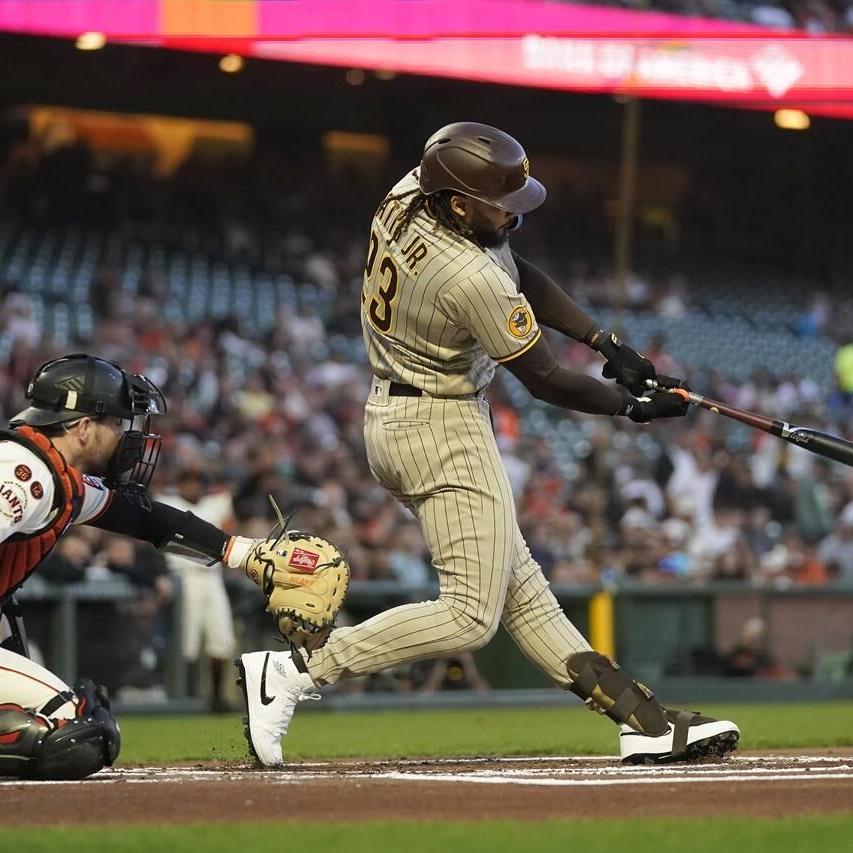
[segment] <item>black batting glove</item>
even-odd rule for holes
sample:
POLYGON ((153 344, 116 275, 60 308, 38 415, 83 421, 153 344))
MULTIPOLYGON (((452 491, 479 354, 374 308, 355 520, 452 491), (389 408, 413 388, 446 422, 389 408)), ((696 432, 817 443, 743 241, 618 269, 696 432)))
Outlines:
POLYGON ((690 390, 686 383, 683 379, 675 377, 671 377, 660 374, 658 374, 656 378, 657 386, 658 389, 664 389, 679 388, 687 390, 690 390))
POLYGON ((690 405, 678 394, 667 391, 655 391, 639 398, 626 398, 618 414, 626 416, 636 423, 643 424, 655 419, 679 417, 686 415, 690 405))
POLYGON ((621 385, 629 389, 636 397, 649 390, 649 381, 654 382, 657 378, 655 367, 651 362, 635 350, 625 344, 614 333, 599 329, 591 338, 589 345, 600 353, 607 360, 601 372, 605 378, 614 379, 621 385))

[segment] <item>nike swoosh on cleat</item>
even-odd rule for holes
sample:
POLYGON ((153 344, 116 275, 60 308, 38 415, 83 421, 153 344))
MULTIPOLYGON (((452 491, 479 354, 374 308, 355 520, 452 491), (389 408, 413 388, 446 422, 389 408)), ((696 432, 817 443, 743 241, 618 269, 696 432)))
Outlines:
POLYGON ((273 702, 275 698, 274 696, 268 696, 266 692, 266 677, 267 667, 270 655, 271 654, 267 653, 262 670, 262 676, 260 690, 260 695, 261 703, 266 706, 273 702))

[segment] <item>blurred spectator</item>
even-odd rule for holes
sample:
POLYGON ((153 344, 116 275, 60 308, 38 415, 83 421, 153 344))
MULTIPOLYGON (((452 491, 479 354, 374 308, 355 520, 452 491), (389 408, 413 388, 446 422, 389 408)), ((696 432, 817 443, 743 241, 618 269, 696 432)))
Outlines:
POLYGON ((742 529, 744 514, 741 510, 722 508, 713 513, 711 521, 698 528, 696 534, 691 538, 688 548, 690 559, 690 573, 692 577, 707 577, 713 573, 715 564, 719 557, 730 550, 734 550, 743 534, 742 529))
POLYGON ((667 495, 675 504, 686 503, 692 507, 692 520, 697 530, 712 523, 713 509, 713 498, 721 472, 714 465, 713 454, 708 446, 699 446, 694 450, 689 447, 691 440, 690 434, 686 432, 676 436, 675 441, 671 448, 670 454, 674 467, 666 487, 667 495))
MULTIPOLYGON (((683 276, 674 276, 670 281, 666 289, 657 301, 656 312, 659 316, 674 319, 686 316, 688 309, 688 298, 686 290, 686 284, 683 276)), ((662 369, 659 371, 669 375, 675 375, 662 369)), ((662 336, 658 339, 663 342, 662 336)))
POLYGON ((723 582, 748 582, 755 576, 756 560, 745 539, 739 536, 730 548, 716 556, 710 575, 711 580, 723 582))
POLYGON ((98 560, 111 572, 125 577, 140 590, 149 591, 153 594, 158 604, 164 604, 170 601, 173 595, 174 587, 168 572, 163 555, 151 546, 126 537, 106 533, 98 560))
POLYGON ((784 7, 778 0, 763 0, 753 6, 751 15, 752 21, 760 26, 781 29, 793 28, 795 25, 794 17, 784 7))
POLYGON ((799 315, 796 324, 797 333, 803 337, 818 337, 823 331, 829 318, 831 310, 830 300, 825 292, 819 292, 813 296, 806 312, 799 315))
POLYGON ((13 291, 7 295, 4 304, 2 327, 10 346, 20 343, 32 348, 39 342, 41 335, 41 329, 36 319, 33 315, 33 308, 31 300, 24 294, 13 291))
MULTIPOLYGON (((181 581, 182 641, 183 656, 189 665, 189 695, 197 696, 201 695, 202 655, 206 655, 210 666, 210 689, 209 706, 215 713, 230 710, 224 697, 224 677, 236 646, 231 606, 224 586, 222 564, 204 565, 172 555, 167 558, 169 567, 181 581)), ((200 518, 223 529, 229 530, 234 515, 231 497, 227 491, 211 489, 207 475, 200 469, 188 468, 179 473, 177 480, 177 494, 159 494, 157 499, 182 511, 191 511, 200 518)))
MULTIPOLYGON (((795 27, 812 35, 819 35, 853 28, 853 5, 847 0, 761 0, 586 0, 601 5, 623 7, 638 11, 650 10, 672 14, 745 21, 761 26, 775 29, 795 27)), ((574 0, 561 0, 561 2, 574 2, 574 0)))
POLYGON ((683 375, 683 371, 669 352, 666 342, 665 336, 661 334, 657 334, 651 338, 643 353, 646 357, 655 364, 658 373, 667 376, 677 377, 683 375))
POLYGON ((450 690, 471 690, 484 691, 489 690, 489 684, 479 672, 476 665, 473 654, 469 652, 463 652, 453 657, 426 662, 419 667, 416 664, 413 680, 419 692, 428 693, 450 690), (417 669, 422 671, 426 667, 426 674, 422 681, 419 685, 421 676, 417 669))
POLYGON ((818 556, 828 569, 833 578, 846 585, 853 585, 853 503, 847 505, 842 513, 837 530, 825 538, 820 544, 818 550, 818 556))
POLYGON ((739 641, 723 658, 723 675, 738 677, 784 679, 793 677, 794 673, 778 663, 766 649, 766 623, 756 616, 747 620, 744 624, 739 641))
POLYGON ((121 604, 118 609, 125 622, 120 652, 123 660, 121 684, 117 694, 121 701, 164 701, 165 655, 168 634, 164 606, 171 601, 174 590, 163 556, 151 546, 117 535, 105 534, 100 552, 94 558, 95 564, 104 567, 114 574, 122 575, 136 587, 138 594, 134 600, 121 604))
POLYGON ((86 537, 76 530, 72 529, 59 539, 56 545, 39 566, 39 576, 52 583, 60 584, 80 582, 86 578, 86 571, 92 562, 93 553, 89 542, 86 537))

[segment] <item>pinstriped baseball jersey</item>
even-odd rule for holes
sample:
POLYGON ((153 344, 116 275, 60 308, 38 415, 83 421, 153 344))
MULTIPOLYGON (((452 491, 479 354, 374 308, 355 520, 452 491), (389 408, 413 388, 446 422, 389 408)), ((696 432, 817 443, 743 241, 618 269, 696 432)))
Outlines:
POLYGON ((518 273, 507 245, 487 253, 435 222, 426 212, 418 214, 396 242, 393 238, 396 223, 417 189, 416 171, 395 186, 391 194, 402 199, 389 201, 373 220, 362 298, 362 321, 366 346, 375 373, 365 410, 365 445, 372 475, 417 517, 441 585, 437 600, 403 605, 377 615, 356 626, 338 628, 308 662, 308 670, 316 684, 332 683, 414 660, 477 649, 490 640, 501 621, 523 652, 557 684, 570 684, 565 662, 572 652, 590 649, 588 643, 564 615, 519 529, 509 479, 503 465, 491 425, 489 404, 480 392, 494 375, 495 361, 518 357, 538 340, 540 333, 527 300, 518 292, 518 273), (395 394, 391 382, 417 386, 427 394, 395 394))
POLYGON ((420 211, 396 241, 393 236, 396 226, 417 189, 417 169, 396 184, 390 194, 401 198, 390 201, 373 219, 362 294, 362 327, 369 360, 377 376, 417 387, 434 396, 451 397, 475 394, 492 380, 496 362, 507 361, 522 354, 538 340, 540 331, 529 303, 518 288, 518 272, 507 244, 498 250, 484 250, 438 224, 426 211, 420 211))

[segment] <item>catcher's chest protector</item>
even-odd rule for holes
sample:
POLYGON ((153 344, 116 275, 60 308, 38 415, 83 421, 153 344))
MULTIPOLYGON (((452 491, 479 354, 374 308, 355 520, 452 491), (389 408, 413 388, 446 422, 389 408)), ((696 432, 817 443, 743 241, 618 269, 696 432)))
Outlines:
POLYGON ((58 510, 45 527, 33 533, 15 534, 0 544, 0 602, 14 591, 32 572, 54 546, 61 535, 81 510, 84 488, 81 474, 67 463, 46 436, 28 427, 20 427, 13 431, 0 431, 0 439, 19 443, 28 448, 48 466, 53 476, 54 484, 54 507, 58 510))

